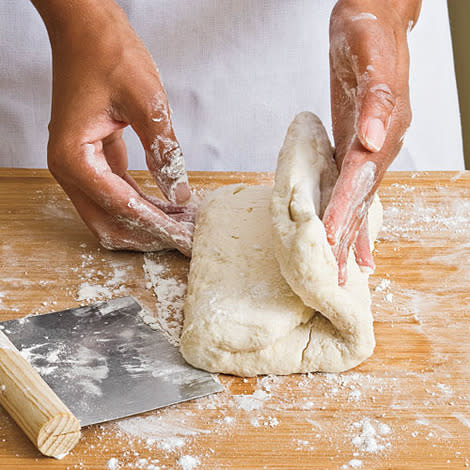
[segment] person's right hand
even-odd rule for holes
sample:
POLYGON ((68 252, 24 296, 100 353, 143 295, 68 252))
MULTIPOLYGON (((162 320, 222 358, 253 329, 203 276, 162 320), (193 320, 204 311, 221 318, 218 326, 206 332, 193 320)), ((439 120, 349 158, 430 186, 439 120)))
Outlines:
POLYGON ((149 53, 130 25, 123 11, 111 0, 68 2, 61 0, 32 0, 47 25, 51 42, 53 61, 53 85, 51 118, 49 127, 48 164, 51 172, 70 198, 85 223, 105 248, 150 251, 174 247, 185 255, 190 256, 195 206, 189 202, 191 196, 182 153, 173 130, 167 98, 156 67, 149 53), (144 195, 127 171, 127 151, 122 137, 123 127, 132 126, 142 142, 148 167, 158 186, 169 202, 144 195))

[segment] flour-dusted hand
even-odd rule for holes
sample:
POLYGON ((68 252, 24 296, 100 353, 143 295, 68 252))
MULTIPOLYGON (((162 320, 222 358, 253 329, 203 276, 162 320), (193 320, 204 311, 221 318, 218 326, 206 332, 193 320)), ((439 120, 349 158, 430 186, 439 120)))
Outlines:
POLYGON ((51 118, 49 127, 48 164, 52 173, 68 195, 86 224, 106 248, 151 251, 166 248, 174 248, 190 256, 195 208, 192 204, 187 204, 191 196, 182 153, 173 130, 167 98, 156 67, 149 53, 130 25, 124 13, 113 0, 70 2, 59 0, 33 0, 47 27, 52 47, 53 67, 53 89, 51 118), (122 136, 123 129, 130 124, 141 140, 149 169, 169 203, 144 195, 127 171, 127 152, 122 136))
POLYGON ((346 264, 351 246, 353 246, 358 264, 365 270, 372 271, 375 267, 369 245, 366 215, 374 194, 386 170, 400 150, 405 132, 411 122, 411 114, 409 98, 409 58, 407 34, 418 18, 421 0, 378 1, 374 0, 339 0, 333 10, 330 21, 330 55, 331 103, 337 165, 340 173, 329 204, 323 218, 329 242, 332 246, 338 263, 340 286, 346 282, 346 264))

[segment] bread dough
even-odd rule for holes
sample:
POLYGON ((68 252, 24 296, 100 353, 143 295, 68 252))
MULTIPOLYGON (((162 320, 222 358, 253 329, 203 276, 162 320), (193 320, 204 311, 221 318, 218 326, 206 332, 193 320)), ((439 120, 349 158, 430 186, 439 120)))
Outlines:
MULTIPOLYGON (((185 308, 185 318, 180 351, 190 364, 205 370, 244 376, 319 371, 337 372, 356 366, 372 353, 374 342, 367 274, 361 273, 352 254, 348 261, 348 281, 345 287, 337 286, 337 268, 320 216, 329 199, 337 174, 333 159, 333 151, 320 121, 312 113, 300 113, 291 125, 279 157, 274 188, 263 186, 231 185, 220 188, 209 194, 198 212, 185 308)), ((374 240, 381 223, 381 205, 376 200, 369 211, 370 234, 374 240)))

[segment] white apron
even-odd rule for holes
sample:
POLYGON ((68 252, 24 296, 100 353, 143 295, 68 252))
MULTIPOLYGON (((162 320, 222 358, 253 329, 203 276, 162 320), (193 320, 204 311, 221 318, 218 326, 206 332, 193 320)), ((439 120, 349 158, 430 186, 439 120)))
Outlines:
MULTIPOLYGON (((185 154, 188 170, 272 170, 289 122, 298 111, 310 110, 318 114, 329 130, 331 124, 329 98, 328 57, 328 20, 334 0, 120 0, 134 27, 155 58, 169 97, 176 132, 185 154)), ((0 166, 25 167, 46 167, 47 126, 50 110, 51 57, 46 31, 38 14, 28 1, 2 2, 0 9, 0 166)), ((410 170, 456 170, 464 167, 459 114, 446 0, 424 1, 421 17, 410 37, 412 66, 411 83, 413 122, 407 134, 403 148, 391 169, 410 170)), ((145 169, 144 152, 132 131, 126 131, 131 169, 145 169)))

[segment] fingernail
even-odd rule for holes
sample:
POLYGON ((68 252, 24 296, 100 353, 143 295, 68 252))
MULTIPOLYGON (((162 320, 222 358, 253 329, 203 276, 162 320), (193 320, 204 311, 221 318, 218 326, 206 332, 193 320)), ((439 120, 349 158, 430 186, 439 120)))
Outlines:
POLYGON ((190 199, 191 195, 190 189, 188 184, 186 183, 181 182, 176 185, 175 192, 174 191, 175 196, 175 200, 176 204, 184 204, 190 199))
POLYGON ((386 137, 386 133, 385 128, 383 123, 380 119, 376 118, 372 118, 367 121, 365 128, 364 138, 367 144, 368 149, 372 151, 380 151, 383 146, 386 137))

